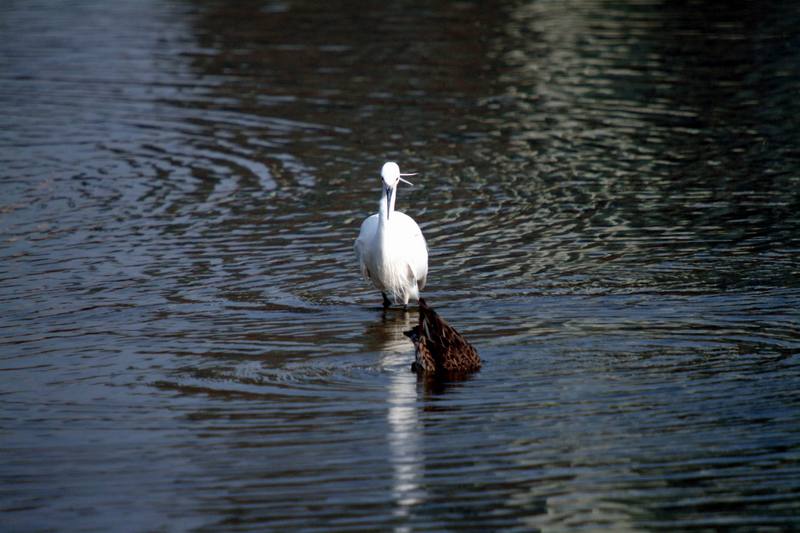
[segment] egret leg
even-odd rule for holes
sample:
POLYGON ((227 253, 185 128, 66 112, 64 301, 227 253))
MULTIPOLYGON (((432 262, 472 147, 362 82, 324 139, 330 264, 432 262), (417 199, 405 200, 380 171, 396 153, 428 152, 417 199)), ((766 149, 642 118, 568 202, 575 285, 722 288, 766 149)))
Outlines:
POLYGON ((383 304, 384 309, 388 308, 391 306, 391 302, 388 298, 386 294, 382 292, 383 304))

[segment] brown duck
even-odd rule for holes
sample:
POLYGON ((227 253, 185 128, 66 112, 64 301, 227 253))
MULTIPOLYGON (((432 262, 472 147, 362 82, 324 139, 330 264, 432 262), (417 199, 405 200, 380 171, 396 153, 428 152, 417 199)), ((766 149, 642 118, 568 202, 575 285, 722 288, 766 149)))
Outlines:
POLYGON ((463 375, 480 370, 481 360, 476 350, 461 334, 448 324, 426 303, 424 299, 419 298, 419 324, 405 334, 411 339, 415 346, 416 359, 411 368, 415 372, 419 374, 431 375, 454 376, 463 375))

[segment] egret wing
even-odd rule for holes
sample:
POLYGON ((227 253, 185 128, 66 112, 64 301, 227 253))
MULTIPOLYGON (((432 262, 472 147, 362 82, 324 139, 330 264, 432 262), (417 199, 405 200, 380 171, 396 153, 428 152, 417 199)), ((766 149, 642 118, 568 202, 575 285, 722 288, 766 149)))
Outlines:
POLYGON ((374 235, 378 224, 378 215, 374 214, 366 218, 362 223, 358 237, 355 242, 354 249, 356 256, 362 275, 365 279, 370 280, 371 278, 367 262, 368 249, 368 244, 374 235))
POLYGON ((394 215, 403 220, 403 224, 407 249, 406 250, 409 263, 413 271, 417 284, 418 290, 423 289, 427 281, 428 265, 428 255, 427 244, 421 230, 416 222, 410 217, 402 213, 396 212, 394 215))

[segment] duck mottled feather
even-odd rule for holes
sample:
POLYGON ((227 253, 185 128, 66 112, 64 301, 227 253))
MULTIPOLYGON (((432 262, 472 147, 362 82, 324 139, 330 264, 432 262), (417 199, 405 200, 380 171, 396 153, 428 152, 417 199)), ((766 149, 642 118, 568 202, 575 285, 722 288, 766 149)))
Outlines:
POLYGON ((419 303, 419 324, 405 334, 411 339, 415 347, 416 359, 412 366, 412 370, 420 374, 453 375, 461 375, 478 371, 481 367, 481 360, 476 350, 460 333, 437 314, 432 307, 428 306, 424 299, 420 298, 419 303))

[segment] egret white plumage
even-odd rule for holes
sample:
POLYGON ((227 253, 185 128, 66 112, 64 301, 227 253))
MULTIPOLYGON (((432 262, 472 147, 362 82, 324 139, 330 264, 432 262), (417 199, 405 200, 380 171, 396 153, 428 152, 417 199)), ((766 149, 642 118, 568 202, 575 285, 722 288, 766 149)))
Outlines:
POLYGON ((406 307, 410 299, 419 300, 419 293, 425 286, 428 268, 428 255, 426 242, 418 225, 410 216, 394 210, 396 199, 396 190, 400 181, 412 184, 401 177, 415 174, 401 174, 398 164, 391 162, 386 162, 381 169, 382 185, 382 192, 378 213, 371 215, 364 220, 354 247, 362 274, 367 279, 382 293, 384 309, 393 303, 406 307))

